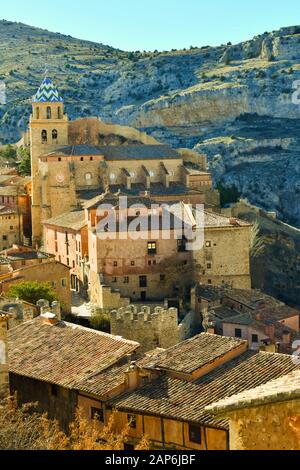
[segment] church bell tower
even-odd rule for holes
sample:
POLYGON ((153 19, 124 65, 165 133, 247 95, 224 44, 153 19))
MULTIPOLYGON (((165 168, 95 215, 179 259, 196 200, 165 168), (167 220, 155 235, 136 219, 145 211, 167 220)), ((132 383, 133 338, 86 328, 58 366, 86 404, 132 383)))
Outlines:
POLYGON ((42 240, 42 194, 43 176, 40 170, 40 157, 54 151, 57 147, 68 145, 68 117, 64 112, 64 102, 57 89, 49 78, 45 78, 33 99, 32 106, 33 110, 30 119, 29 131, 30 133, 31 159, 32 181, 32 246, 41 246, 42 240))

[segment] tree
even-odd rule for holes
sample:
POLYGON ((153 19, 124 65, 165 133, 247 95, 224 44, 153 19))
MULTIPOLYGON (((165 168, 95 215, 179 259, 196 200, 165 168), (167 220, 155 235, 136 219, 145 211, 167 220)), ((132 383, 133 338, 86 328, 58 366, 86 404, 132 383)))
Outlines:
POLYGON ((224 207, 225 205, 234 203, 238 202, 241 196, 241 194, 235 185, 227 186, 225 186, 223 182, 219 182, 218 186, 217 184, 217 189, 219 190, 220 194, 221 206, 224 207))
POLYGON ((7 295, 12 298, 18 298, 32 304, 36 304, 39 300, 43 299, 48 301, 51 303, 56 300, 57 300, 56 295, 54 291, 48 283, 42 283, 35 281, 29 281, 14 285, 11 287, 7 295))
MULTIPOLYGON (((31 404, 25 405, 18 407, 15 399, 8 399, 0 403, 0 450, 54 450, 58 451, 71 450, 97 451, 108 450, 123 450, 129 434, 130 427, 129 423, 120 433, 115 431, 116 423, 115 414, 112 414, 108 423, 104 428, 101 428, 96 418, 92 421, 89 421, 83 417, 81 412, 78 409, 74 420, 70 425, 68 434, 61 431, 57 422, 49 419, 46 414, 40 415, 35 410, 37 405, 31 404)), ((135 450, 149 450, 148 438, 144 437, 137 446, 135 450)))
POLYGON ((19 173, 23 176, 30 176, 31 174, 31 159, 29 150, 23 147, 20 147, 19 152, 19 156, 21 160, 19 167, 19 173))
POLYGON ((17 152, 15 148, 10 144, 6 146, 5 145, 4 149, 0 150, 0 158, 7 161, 16 160, 17 156, 17 152))
POLYGON ((260 254, 264 252, 265 248, 264 238, 260 235, 260 226, 258 222, 256 221, 252 227, 251 229, 250 238, 250 253, 252 258, 257 258, 260 254))

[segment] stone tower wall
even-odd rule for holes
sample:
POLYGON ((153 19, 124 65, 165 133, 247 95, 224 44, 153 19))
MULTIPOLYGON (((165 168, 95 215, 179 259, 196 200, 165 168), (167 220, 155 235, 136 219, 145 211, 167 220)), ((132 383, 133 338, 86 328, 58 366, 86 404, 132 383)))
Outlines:
POLYGON ((139 342, 141 345, 141 351, 144 352, 150 351, 156 348, 161 348, 166 349, 177 344, 180 340, 180 330, 178 324, 178 312, 176 308, 165 309, 157 306, 152 314, 150 307, 144 307, 140 309, 135 306, 130 306, 111 312, 111 334, 123 337, 127 339, 139 342))
POLYGON ((42 213, 41 209, 42 203, 42 191, 43 179, 40 173, 39 164, 39 157, 52 151, 59 146, 68 145, 68 117, 64 113, 63 103, 33 103, 33 113, 31 116, 29 130, 30 134, 31 156, 32 178, 32 231, 33 245, 41 245, 42 233, 42 227, 41 223, 42 213), (47 130, 47 142, 43 144, 41 135, 43 130, 47 130), (52 112, 52 118, 47 120, 46 115, 47 107, 50 107, 52 112), (52 130, 56 130, 58 134, 57 140, 52 139, 52 130), (58 117, 58 108, 61 108, 61 118, 58 117))

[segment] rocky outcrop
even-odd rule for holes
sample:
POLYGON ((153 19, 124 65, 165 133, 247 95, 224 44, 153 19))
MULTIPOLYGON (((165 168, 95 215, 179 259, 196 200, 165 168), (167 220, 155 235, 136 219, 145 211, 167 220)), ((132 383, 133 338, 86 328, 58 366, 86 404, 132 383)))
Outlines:
MULTIPOLYGON (((290 27, 257 36, 252 40, 239 44, 197 48, 179 51, 146 53, 129 53, 98 44, 82 41, 19 24, 1 21, 0 26, 0 45, 5 44, 1 51, 0 77, 6 84, 7 103, 0 106, 0 144, 17 140, 26 128, 30 112, 31 97, 38 87, 43 72, 40 67, 40 57, 47 54, 51 61, 51 76, 59 86, 67 104, 67 111, 71 119, 96 116, 106 123, 136 128, 159 141, 177 147, 185 147, 207 153, 216 181, 222 179, 225 184, 236 184, 244 196, 269 210, 276 210, 281 217, 300 226, 298 155, 300 151, 299 130, 300 106, 299 93, 294 89, 300 79, 300 26, 290 27)), ((109 131, 96 141, 100 143, 116 142, 109 131)), ((129 143, 140 139, 135 135, 125 137, 129 143)), ((124 138, 121 133, 117 140, 120 144, 124 138)))

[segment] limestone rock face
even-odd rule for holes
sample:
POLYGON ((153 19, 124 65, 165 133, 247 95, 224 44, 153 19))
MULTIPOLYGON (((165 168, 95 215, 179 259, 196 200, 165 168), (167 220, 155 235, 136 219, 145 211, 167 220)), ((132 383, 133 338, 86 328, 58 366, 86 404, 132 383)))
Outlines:
MULTIPOLYGON (((28 124, 31 98, 41 81, 40 56, 51 55, 51 76, 65 99, 67 111, 71 119, 95 116, 105 123, 136 128, 164 144, 209 152, 209 160, 217 182, 221 179, 227 184, 236 184, 245 196, 269 210, 276 210, 284 220, 300 226, 299 203, 299 172, 297 155, 300 151, 299 131, 300 95, 296 89, 300 76, 300 26, 294 26, 263 34, 243 43, 166 52, 127 52, 10 22, 0 21, 0 41, 6 44, 5 53, 1 53, 0 78, 6 85, 6 103, 0 103, 0 144, 17 141, 28 124), (220 145, 211 145, 211 139, 220 139, 220 145), (19 64, 11 70, 11 63, 19 64), (230 145, 223 143, 232 138, 230 145)), ((121 143, 125 136, 112 137, 107 130, 97 142, 101 144, 121 143)), ((141 139, 130 132, 125 138, 129 144, 141 139)))

